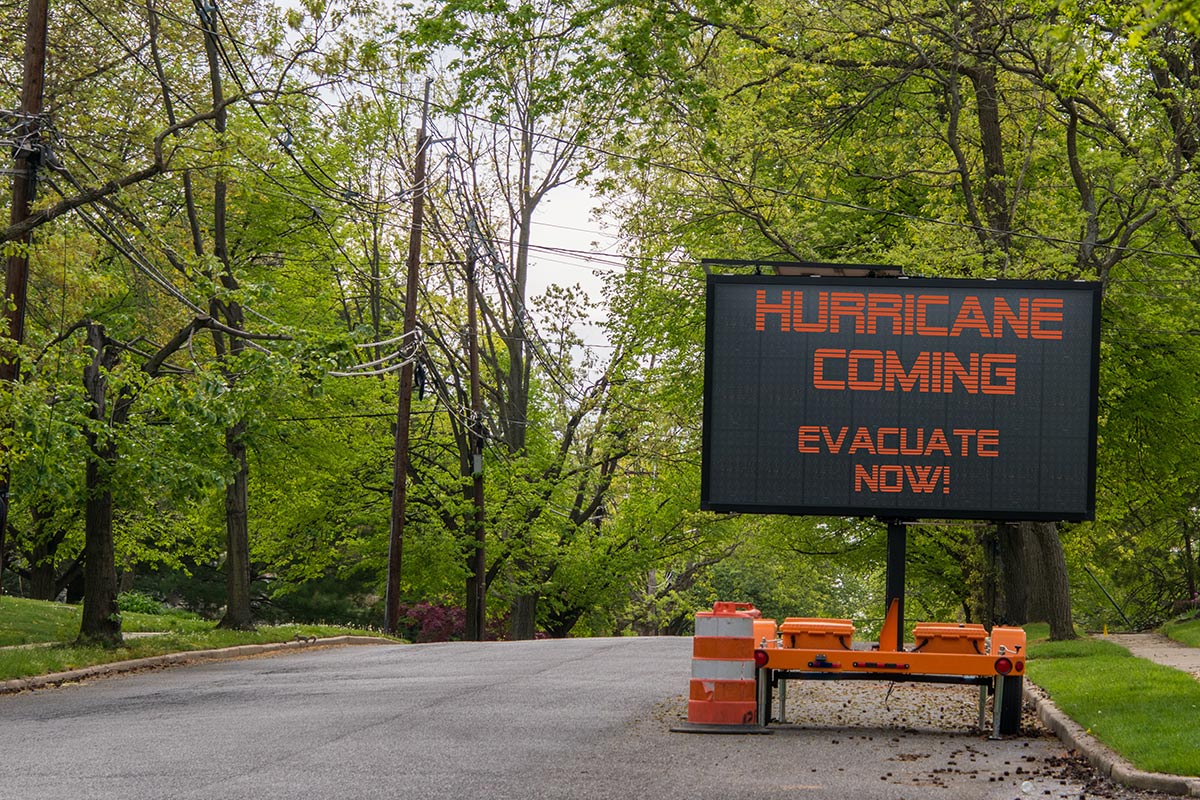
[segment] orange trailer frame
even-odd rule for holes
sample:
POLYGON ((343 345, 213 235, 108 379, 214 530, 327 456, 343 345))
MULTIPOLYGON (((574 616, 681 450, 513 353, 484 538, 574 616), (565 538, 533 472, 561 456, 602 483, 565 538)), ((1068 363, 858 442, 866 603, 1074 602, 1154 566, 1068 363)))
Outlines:
MULTIPOLYGON (((853 626, 850 620, 818 619, 788 619, 781 626, 770 620, 755 620, 757 716, 760 725, 770 724, 774 690, 790 680, 867 680, 975 685, 980 687, 980 729, 984 728, 986 695, 994 694, 992 738, 1019 732, 1026 654, 1026 632, 1018 627, 995 626, 989 634, 980 624, 922 623, 915 626, 913 647, 906 644, 904 633, 904 602, 906 521, 888 520, 886 596, 887 610, 878 643, 865 650, 852 647, 853 626)), ((781 694, 781 703, 785 703, 786 687, 781 694)))
MULTIPOLYGON (((841 626, 849 621, 809 619, 777 626, 773 620, 755 620, 756 649, 754 653, 758 696, 757 717, 760 725, 770 724, 774 690, 789 680, 867 680, 975 685, 980 687, 980 728, 984 727, 986 695, 994 693, 992 737, 1019 732, 1021 701, 1026 655, 1026 634, 1022 628, 995 626, 989 638, 982 625, 924 623, 917 626, 914 646, 889 646, 900 627, 900 601, 892 600, 878 643, 868 649, 855 649, 841 626), (806 627, 816 635, 804 635, 806 627)), ((781 705, 786 703, 786 689, 781 694, 781 705)))

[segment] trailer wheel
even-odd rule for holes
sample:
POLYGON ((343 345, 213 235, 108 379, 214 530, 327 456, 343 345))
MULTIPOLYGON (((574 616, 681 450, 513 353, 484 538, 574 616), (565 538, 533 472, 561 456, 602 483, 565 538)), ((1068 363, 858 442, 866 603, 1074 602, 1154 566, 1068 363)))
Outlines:
POLYGON ((1000 718, 999 732, 1003 735, 1011 735, 1020 733, 1023 702, 1023 677, 1010 675, 999 678, 1004 681, 1003 686, 1001 707, 998 711, 1000 718))

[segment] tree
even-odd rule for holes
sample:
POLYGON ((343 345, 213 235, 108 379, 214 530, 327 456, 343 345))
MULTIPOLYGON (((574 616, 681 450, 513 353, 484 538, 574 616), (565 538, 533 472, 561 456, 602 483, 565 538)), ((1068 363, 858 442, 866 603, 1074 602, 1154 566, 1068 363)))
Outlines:
MULTIPOLYGON (((263 255, 252 225, 273 217, 249 202, 243 217, 230 218, 229 197, 260 199, 245 192, 245 178, 270 169, 261 156, 266 145, 256 129, 268 100, 304 95, 287 73, 304 59, 300 53, 285 61, 274 90, 252 88, 231 97, 224 94, 220 75, 234 53, 249 73, 252 69, 219 9, 196 6, 206 35, 206 70, 196 70, 187 26, 167 26, 153 2, 144 9, 92 8, 81 18, 98 26, 85 37, 104 42, 104 48, 85 48, 88 57, 70 65, 86 70, 93 55, 119 100, 81 89, 92 85, 64 73, 50 76, 51 105, 69 110, 56 117, 61 156, 56 180, 49 183, 64 199, 49 199, 30 224, 62 223, 64 213, 74 210, 77 220, 133 267, 127 291, 141 299, 152 285, 180 306, 165 313, 148 303, 131 312, 125 307, 94 309, 105 323, 117 319, 125 336, 96 349, 98 362, 89 374, 95 413, 122 411, 108 400, 108 367, 116 364, 116 352, 135 347, 140 335, 129 331, 131 320, 144 324, 140 338, 154 340, 158 323, 182 310, 195 314, 193 332, 208 329, 214 334, 213 351, 191 350, 193 356, 216 359, 225 369, 216 383, 236 386, 217 413, 232 415, 225 448, 236 469, 227 485, 228 518, 232 520, 230 625, 249 624, 249 552, 246 543, 246 399, 264 385, 256 382, 283 364, 253 342, 287 338, 275 333, 260 335, 244 331, 243 307, 247 297, 262 298, 262 283, 249 290, 241 283, 263 255), (234 134, 227 125, 231 106, 253 104, 245 137, 234 134), (206 82, 209 109, 181 119, 175 107, 200 108, 206 82), (204 202, 212 203, 212 223, 208 231, 201 223, 204 202), (194 178, 212 175, 211 194, 203 191, 194 178), (151 166, 130 173, 128 164, 148 157, 151 166), (109 114, 120 103, 143 112, 109 114), (91 138, 77 134, 83 124, 94 134, 91 138), (210 234, 214 243, 208 253, 203 241, 210 234)), ((103 483, 116 455, 116 441, 98 432, 99 418, 86 428, 94 436, 94 480, 103 483)), ((111 528, 111 513, 98 508, 90 528, 111 528)), ((301 48, 317 48, 323 22, 297 44, 301 48)), ((112 561, 105 549, 92 566, 99 570, 112 561)), ((107 570, 92 581, 102 592, 107 570)), ((207 379, 213 376, 202 364, 197 370, 207 379)), ((267 23, 264 34, 281 38, 267 23)), ((22 229, 12 228, 4 236, 18 235, 22 229)))
MULTIPOLYGON (((113 511, 120 429, 128 422, 132 404, 145 384, 140 381, 125 382, 115 389, 111 384, 122 351, 125 347, 107 336, 104 326, 89 320, 76 326, 86 331, 87 346, 92 351, 92 360, 84 369, 84 385, 88 406, 85 531, 84 564, 85 591, 79 641, 111 646, 122 643, 121 620, 117 603, 118 590, 113 527, 113 511)), ((189 323, 156 353, 147 358, 141 368, 144 378, 154 378, 163 370, 167 360, 183 346, 197 329, 205 327, 209 320, 202 318, 189 323)))
MULTIPOLYGON (((457 55, 450 66, 455 79, 449 111, 455 114, 455 146, 466 167, 452 195, 460 195, 488 249, 489 261, 498 279, 497 293, 480 305, 486 331, 498 332, 504 351, 497 351, 485 335, 482 357, 501 387, 488 398, 494 405, 495 430, 512 460, 536 459, 531 448, 533 364, 540 356, 527 296, 534 214, 553 189, 588 175, 595 155, 583 146, 598 127, 615 124, 622 77, 598 46, 597 21, 576 4, 524 2, 517 4, 438 3, 417 22, 418 43, 428 48, 450 47, 457 55)), ((515 590, 511 606, 512 638, 533 638, 543 570, 537 559, 533 528, 544 509, 536 502, 521 514, 507 517, 513 526, 502 534, 511 556, 506 569, 515 590)), ((553 459, 564 457, 574 433, 567 431, 553 459)), ((539 469, 545 480, 553 479, 562 466, 539 469)), ((593 402, 585 392, 584 405, 593 402)))
MULTIPOLYGON (((646 106, 641 147, 655 157, 631 170, 638 193, 626 193, 631 231, 664 237, 663 251, 703 256, 723 248, 747 257, 899 263, 917 274, 1111 279, 1137 254, 1137 245, 1163 241, 1162 218, 1170 212, 1184 179, 1176 167, 1188 151, 1187 117, 1182 52, 1135 61, 1096 26, 1124 27, 1112 20, 1058 13, 1040 16, 983 1, 952 8, 915 3, 880 8, 869 3, 835 2, 799 7, 767 2, 713 2, 690 8, 653 3, 629 11, 615 32, 631 66, 657 89, 660 102, 646 106)), ((1024 524, 1001 539, 1017 538, 1022 544, 1000 550, 1009 574, 1031 576, 1054 564, 1053 580, 1027 581, 1019 591, 1033 591, 1028 608, 1051 618, 1055 638, 1073 637, 1066 566, 1056 529, 1024 524)))

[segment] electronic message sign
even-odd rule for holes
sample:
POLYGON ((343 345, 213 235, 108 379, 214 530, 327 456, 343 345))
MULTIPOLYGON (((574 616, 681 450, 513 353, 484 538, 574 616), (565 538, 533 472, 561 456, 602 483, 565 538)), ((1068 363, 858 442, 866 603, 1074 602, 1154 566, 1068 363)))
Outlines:
POLYGON ((708 282, 701 507, 713 511, 1008 520, 1081 520, 1094 518, 1100 285, 1082 282, 928 279, 877 279, 710 275, 708 282))

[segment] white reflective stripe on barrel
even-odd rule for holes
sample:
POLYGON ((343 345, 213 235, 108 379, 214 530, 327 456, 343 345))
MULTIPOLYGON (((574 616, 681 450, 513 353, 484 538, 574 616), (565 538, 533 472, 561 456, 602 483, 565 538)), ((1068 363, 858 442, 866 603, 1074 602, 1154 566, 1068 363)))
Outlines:
POLYGON ((693 659, 691 677, 695 679, 708 680, 755 680, 755 665, 754 661, 738 660, 693 659))
POLYGON ((695 635, 711 637, 736 637, 753 638, 753 618, 745 616, 704 616, 697 614, 695 618, 695 635))

